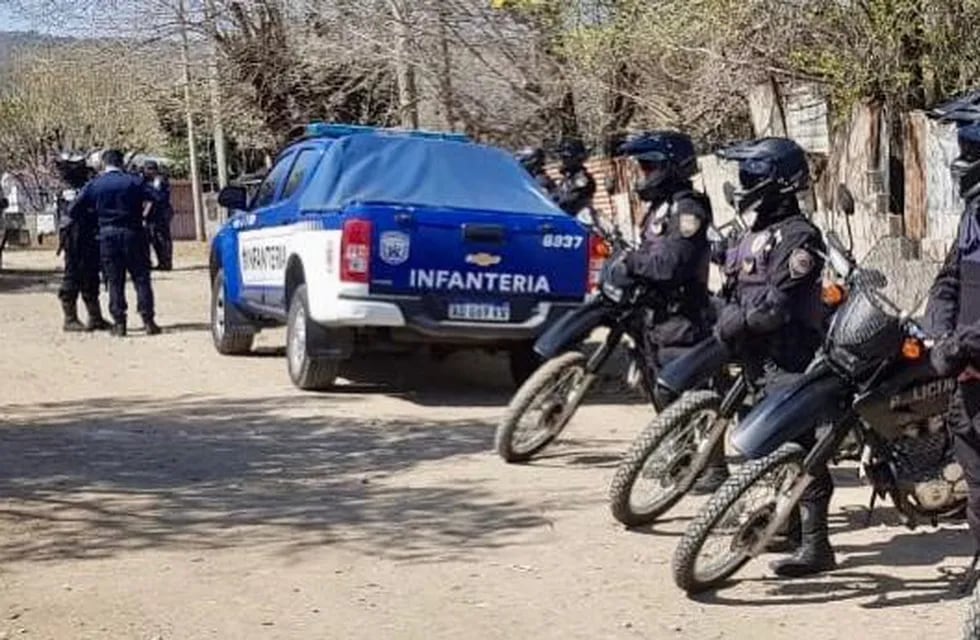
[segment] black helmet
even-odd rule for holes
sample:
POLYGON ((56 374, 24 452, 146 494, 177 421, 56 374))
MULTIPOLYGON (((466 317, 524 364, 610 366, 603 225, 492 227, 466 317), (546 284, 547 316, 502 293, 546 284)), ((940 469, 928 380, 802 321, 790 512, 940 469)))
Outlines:
POLYGON ((635 159, 639 165, 643 175, 636 183, 634 187, 637 194, 643 200, 654 203, 665 200, 673 190, 691 178, 698 171, 697 160, 694 145, 690 137, 683 133, 672 131, 654 131, 634 135, 620 146, 619 152, 635 159))
POLYGON ((540 173, 543 170, 545 162, 545 154, 542 148, 536 147, 524 147, 515 154, 515 158, 529 173, 534 174, 540 173))
POLYGON ((809 188, 809 168, 804 150, 791 139, 770 137, 742 143, 719 151, 717 155, 724 159, 738 162, 740 189, 735 191, 736 208, 739 215, 754 210, 764 217, 776 210, 790 199, 795 202, 795 194, 809 188))
POLYGON ((957 137, 960 155, 951 163, 951 174, 959 188, 960 196, 968 200, 980 194, 980 90, 970 94, 954 99, 935 108, 929 112, 929 116, 944 122, 957 124, 958 128, 957 137))
POLYGON ((563 142, 559 147, 558 153, 563 169, 568 170, 576 170, 582 167, 585 161, 588 156, 588 152, 584 144, 581 140, 574 139, 563 142))

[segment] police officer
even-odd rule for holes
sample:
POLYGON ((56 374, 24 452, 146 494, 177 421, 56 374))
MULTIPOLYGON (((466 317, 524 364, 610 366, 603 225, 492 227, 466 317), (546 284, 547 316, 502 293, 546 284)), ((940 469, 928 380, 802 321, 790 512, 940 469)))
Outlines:
POLYGON ((539 147, 524 147, 515 154, 515 158, 523 167, 528 173, 532 175, 539 186, 550 198, 554 199, 557 186, 553 179, 549 176, 545 170, 545 151, 539 147))
POLYGON ((118 150, 109 150, 102 153, 103 172, 85 186, 68 211, 73 220, 84 216, 84 212, 93 212, 97 221, 102 264, 109 289, 109 309, 114 322, 112 333, 117 336, 126 336, 126 323, 125 274, 129 273, 137 293, 138 311, 142 317, 147 334, 155 335, 161 332, 154 320, 154 302, 150 276, 149 250, 143 228, 143 216, 156 197, 144 185, 142 178, 122 171, 123 157, 118 150))
POLYGON ((147 160, 143 167, 143 175, 147 186, 151 189, 155 199, 146 220, 146 224, 150 242, 157 258, 157 269, 165 271, 172 271, 172 264, 173 246, 171 234, 171 223, 173 215, 173 211, 170 200, 170 190, 169 183, 166 177, 160 173, 158 163, 153 160, 147 160))
MULTIPOLYGON (((790 382, 810 363, 821 341, 824 316, 821 300, 821 274, 825 250, 821 233, 800 210, 796 194, 809 187, 809 171, 804 151, 793 141, 781 138, 765 138, 734 146, 719 153, 720 157, 738 162, 741 190, 736 192, 736 208, 748 231, 726 257, 725 273, 732 283, 732 297, 720 313, 715 332, 720 339, 734 347, 748 373, 770 388, 790 382)), ((794 555, 776 562, 771 566, 778 576, 799 577, 831 570, 837 565, 829 542, 827 517, 833 486, 829 469, 820 469, 800 500, 800 544, 794 555)), ((800 445, 812 446, 816 437, 811 433, 800 445)))
POLYGON ((957 133, 959 154, 951 166, 952 178, 966 204, 957 236, 932 287, 926 313, 926 324, 931 333, 939 338, 931 351, 931 360, 939 375, 956 376, 959 383, 951 401, 948 423, 953 442, 953 453, 964 471, 969 489, 968 520, 980 553, 980 106, 980 91, 936 108, 931 115, 960 125, 957 133))
POLYGON ((63 153, 54 163, 65 187, 58 195, 56 201, 59 237, 59 252, 64 252, 64 275, 58 294, 64 314, 63 331, 70 332, 105 330, 110 327, 102 315, 99 297, 100 275, 100 260, 96 221, 90 211, 78 211, 75 216, 69 215, 69 208, 77 193, 91 177, 91 171, 87 165, 85 156, 63 153), (76 306, 80 295, 84 303, 88 317, 84 326, 79 319, 76 306))
POLYGON ((576 216, 584 209, 591 206, 592 200, 596 190, 596 182, 584 164, 589 154, 580 140, 570 140, 560 146, 558 155, 561 163, 561 177, 555 193, 555 200, 559 207, 570 215, 576 216))
MULTIPOLYGON (((634 186, 635 193, 648 207, 640 224, 642 244, 625 259, 624 265, 628 275, 656 283, 666 297, 666 306, 655 311, 646 338, 646 352, 651 370, 655 371, 709 334, 710 326, 709 310, 711 306, 708 282, 711 247, 706 235, 712 221, 711 203, 704 194, 694 190, 691 180, 698 170, 696 152, 691 138, 683 133, 671 131, 656 131, 634 135, 618 148, 620 153, 633 159, 640 174, 634 186)), ((697 493, 713 492, 728 477, 723 452, 713 460, 694 488, 697 493)))

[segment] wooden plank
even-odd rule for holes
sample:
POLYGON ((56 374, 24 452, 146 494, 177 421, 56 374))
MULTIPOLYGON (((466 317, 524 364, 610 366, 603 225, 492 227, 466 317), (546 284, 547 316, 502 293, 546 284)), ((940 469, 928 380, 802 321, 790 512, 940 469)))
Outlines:
POLYGON ((927 123, 924 113, 911 113, 902 118, 903 133, 904 187, 904 224, 905 235, 912 240, 920 241, 928 236, 927 165, 927 123))

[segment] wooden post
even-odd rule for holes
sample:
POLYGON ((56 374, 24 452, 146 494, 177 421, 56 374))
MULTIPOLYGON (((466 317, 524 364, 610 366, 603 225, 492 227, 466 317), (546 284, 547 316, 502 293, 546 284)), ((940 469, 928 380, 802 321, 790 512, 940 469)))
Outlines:
POLYGON ((198 168, 195 131, 193 117, 193 106, 191 86, 190 61, 190 51, 188 33, 186 7, 186 0, 180 0, 179 6, 180 29, 182 46, 181 50, 182 56, 183 77, 186 124, 188 131, 188 141, 190 176, 192 186, 193 206, 195 221, 195 236, 198 241, 205 241, 205 224, 203 215, 200 180, 198 168))

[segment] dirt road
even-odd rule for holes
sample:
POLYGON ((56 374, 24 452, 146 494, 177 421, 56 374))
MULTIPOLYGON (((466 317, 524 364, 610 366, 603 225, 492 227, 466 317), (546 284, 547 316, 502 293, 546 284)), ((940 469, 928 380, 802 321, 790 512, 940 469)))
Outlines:
POLYGON ((175 271, 155 278, 162 337, 61 334, 54 257, 47 252, 8 252, 0 286, 0 638, 242 639, 309 638, 956 638, 965 601, 952 599, 951 584, 968 562, 973 549, 962 527, 910 531, 895 525, 894 511, 880 507, 872 527, 863 527, 868 493, 849 470, 839 472, 831 525, 842 568, 832 577, 777 583, 761 561, 748 566, 736 585, 700 602, 684 598, 669 579, 669 557, 697 501, 689 501, 654 531, 626 532, 609 517, 605 497, 617 457, 648 417, 644 407, 610 403, 588 406, 571 426, 566 443, 536 465, 507 467, 490 453, 494 421, 508 397, 505 365, 485 357, 457 357, 437 366, 422 358, 372 362, 346 375, 351 381, 337 394, 303 394, 290 387, 281 353, 282 332, 263 334, 254 358, 221 358, 212 349, 206 324, 208 288, 202 253, 184 245, 175 271))

